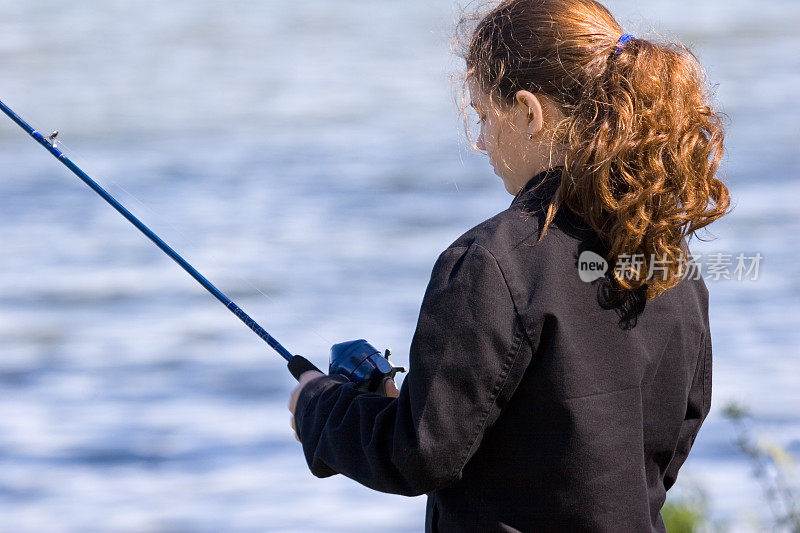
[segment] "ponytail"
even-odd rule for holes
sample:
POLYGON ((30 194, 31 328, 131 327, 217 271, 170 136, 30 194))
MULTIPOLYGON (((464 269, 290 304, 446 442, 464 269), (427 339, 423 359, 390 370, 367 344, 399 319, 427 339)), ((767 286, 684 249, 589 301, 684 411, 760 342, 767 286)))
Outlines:
POLYGON ((512 105, 516 91, 522 89, 544 94, 563 109, 566 118, 555 126, 555 141, 565 148, 563 179, 548 209, 540 239, 544 236, 560 205, 566 205, 593 228, 607 247, 607 257, 617 284, 626 291, 645 287, 648 300, 679 283, 686 265, 681 241, 726 214, 730 200, 726 186, 715 176, 723 154, 724 129, 719 115, 712 107, 702 67, 689 49, 674 43, 659 44, 638 38, 618 40, 623 31, 605 7, 593 0, 506 0, 481 19, 471 36, 465 57, 469 75, 474 75, 487 93, 500 99, 502 105, 512 105), (654 260, 660 265, 649 275, 654 260), (624 260, 636 255, 641 261, 624 260))

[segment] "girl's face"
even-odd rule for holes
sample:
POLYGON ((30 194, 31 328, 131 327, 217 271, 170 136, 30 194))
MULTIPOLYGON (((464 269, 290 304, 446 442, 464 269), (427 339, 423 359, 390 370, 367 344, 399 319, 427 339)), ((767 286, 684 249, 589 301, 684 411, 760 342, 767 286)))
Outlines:
POLYGON ((563 162, 563 151, 552 145, 553 141, 553 132, 545 128, 564 116, 548 98, 525 91, 517 91, 514 105, 509 109, 501 109, 497 106, 492 106, 488 95, 480 87, 473 76, 467 82, 472 105, 479 117, 480 133, 475 146, 480 150, 485 151, 495 172, 502 180, 506 190, 514 196, 529 180, 540 172, 563 162))

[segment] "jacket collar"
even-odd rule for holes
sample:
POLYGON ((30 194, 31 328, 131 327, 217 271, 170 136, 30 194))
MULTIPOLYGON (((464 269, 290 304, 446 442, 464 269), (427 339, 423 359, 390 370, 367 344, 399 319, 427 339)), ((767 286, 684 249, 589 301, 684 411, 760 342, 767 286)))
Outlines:
POLYGON ((529 199, 547 202, 554 196, 560 183, 563 166, 559 165, 545 170, 537 174, 526 183, 515 196, 511 203, 511 207, 518 203, 529 199))

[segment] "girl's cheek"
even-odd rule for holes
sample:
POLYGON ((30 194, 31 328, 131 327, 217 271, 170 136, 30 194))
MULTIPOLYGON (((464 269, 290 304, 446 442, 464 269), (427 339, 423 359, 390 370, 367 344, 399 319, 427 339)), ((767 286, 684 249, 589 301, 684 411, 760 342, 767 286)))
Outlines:
POLYGON ((486 123, 482 123, 481 133, 483 140, 484 145, 486 146, 487 150, 493 148, 493 137, 492 137, 490 125, 486 123))
POLYGON ((486 131, 485 142, 487 145, 489 151, 496 152, 497 150, 497 133, 493 124, 487 124, 486 131))

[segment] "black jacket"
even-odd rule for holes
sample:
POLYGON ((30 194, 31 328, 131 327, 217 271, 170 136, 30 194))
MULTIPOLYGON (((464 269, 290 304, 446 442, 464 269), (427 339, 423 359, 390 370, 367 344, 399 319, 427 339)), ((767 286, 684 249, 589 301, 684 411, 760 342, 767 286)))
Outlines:
POLYGON ((619 296, 605 278, 586 283, 578 277, 577 257, 585 250, 603 251, 595 233, 569 209, 562 207, 543 240, 537 244, 545 202, 551 197, 561 169, 557 166, 532 178, 507 209, 465 233, 442 253, 434 265, 410 349, 410 370, 396 399, 357 391, 342 378, 321 377, 309 383, 300 395, 295 416, 304 452, 312 473, 322 478, 339 472, 374 490, 405 495, 428 494, 426 532, 552 531, 633 532, 666 531, 659 511, 711 405, 711 343, 708 318, 708 291, 702 279, 683 278, 679 285, 646 302, 642 290, 619 296))

